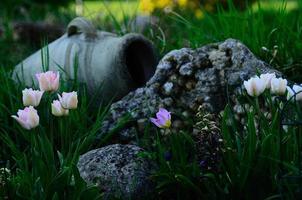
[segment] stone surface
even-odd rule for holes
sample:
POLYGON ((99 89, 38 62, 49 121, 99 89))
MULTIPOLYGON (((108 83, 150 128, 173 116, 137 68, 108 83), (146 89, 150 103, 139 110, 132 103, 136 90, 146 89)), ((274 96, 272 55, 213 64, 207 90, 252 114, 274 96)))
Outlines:
POLYGON ((93 150, 81 155, 78 164, 78 168, 81 176, 88 184, 97 184, 104 193, 106 199, 116 198, 120 199, 142 199, 148 192, 152 191, 152 184, 149 178, 152 168, 151 163, 138 155, 144 150, 134 145, 128 145, 114 144, 98 149, 93 150))
POLYGON ((279 76, 282 76, 279 72, 271 68, 264 62, 256 58, 250 50, 239 41, 233 39, 229 39, 223 42, 204 46, 195 50, 187 48, 172 51, 162 58, 153 77, 147 83, 145 87, 136 90, 130 93, 118 102, 112 104, 108 116, 103 125, 99 136, 101 137, 114 127, 124 115, 130 114, 132 120, 123 128, 119 131, 120 139, 124 142, 132 142, 136 136, 142 133, 143 127, 150 123, 148 119, 156 113, 161 106, 172 112, 172 127, 172 131, 184 130, 186 128, 192 129, 192 124, 187 123, 186 119, 190 120, 196 113, 199 106, 212 113, 220 113, 224 108, 227 102, 232 102, 236 105, 236 96, 243 90, 242 85, 243 81, 259 73, 274 72, 279 76))

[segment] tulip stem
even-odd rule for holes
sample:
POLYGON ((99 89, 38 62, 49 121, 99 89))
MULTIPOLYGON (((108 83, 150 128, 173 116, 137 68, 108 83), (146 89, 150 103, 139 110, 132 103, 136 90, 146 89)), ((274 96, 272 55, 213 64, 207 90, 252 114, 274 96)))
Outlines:
POLYGON ((256 109, 256 111, 260 116, 261 114, 259 102, 259 100, 257 96, 255 99, 256 107, 255 105, 256 109))
POLYGON ((58 132, 61 144, 61 149, 64 149, 64 141, 62 128, 62 124, 61 119, 58 120, 59 128, 59 134, 58 132))
MULTIPOLYGON (((46 106, 47 110, 46 113, 48 120, 49 118, 50 128, 50 140, 52 143, 53 145, 54 143, 54 129, 53 118, 51 114, 51 111, 48 106, 46 106)), ((49 92, 47 95, 47 105, 51 105, 51 95, 49 92)))
MULTIPOLYGON (((69 133, 68 129, 69 125, 68 127, 69 121, 69 117, 63 117, 64 123, 65 124, 64 129, 64 144, 65 144, 64 148, 68 148, 69 144, 69 133)), ((69 149, 66 149, 66 153, 68 150, 69 149)))

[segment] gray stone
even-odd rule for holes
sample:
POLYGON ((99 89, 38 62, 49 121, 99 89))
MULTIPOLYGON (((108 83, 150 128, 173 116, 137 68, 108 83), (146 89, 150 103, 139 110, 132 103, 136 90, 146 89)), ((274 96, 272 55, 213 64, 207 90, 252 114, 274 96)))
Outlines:
POLYGON ((173 83, 169 82, 165 83, 163 87, 164 89, 164 93, 168 95, 170 94, 173 88, 173 83))
POLYGON ((160 107, 164 107, 172 113, 172 121, 176 121, 172 126, 171 131, 178 131, 187 128, 192 129, 192 124, 186 127, 186 123, 179 123, 179 121, 185 121, 194 117, 199 106, 203 106, 207 111, 218 114, 224 109, 227 101, 234 101, 242 89, 243 81, 259 73, 275 72, 277 76, 281 76, 281 73, 273 69, 261 60, 257 59, 249 49, 239 41, 233 39, 229 39, 223 42, 207 45, 197 49, 184 48, 177 50, 173 50, 162 58, 157 67, 155 74, 146 84, 146 86, 130 93, 118 102, 112 104, 108 115, 100 131, 100 137, 116 126, 118 119, 130 112, 133 118, 128 125, 124 127, 120 133, 125 133, 129 136, 128 141, 133 141, 134 137, 142 133, 137 123, 141 119, 148 119, 154 116, 160 107), (167 98, 172 100, 167 103, 167 98), (182 113, 187 113, 183 117, 182 113))
POLYGON ((115 144, 90 151, 81 156, 77 165, 81 176, 88 184, 96 184, 105 195, 106 199, 116 198, 121 199, 141 199, 151 191, 153 186, 149 178, 152 168, 151 162, 139 155, 144 150, 134 145, 127 145, 115 144))
POLYGON ((194 64, 190 63, 188 63, 180 67, 179 73, 184 76, 190 76, 193 72, 192 65, 194 64))

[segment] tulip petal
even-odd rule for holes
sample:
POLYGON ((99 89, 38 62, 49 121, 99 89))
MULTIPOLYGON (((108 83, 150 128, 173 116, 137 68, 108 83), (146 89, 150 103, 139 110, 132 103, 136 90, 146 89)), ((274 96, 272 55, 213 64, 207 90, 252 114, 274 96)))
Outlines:
POLYGON ((29 124, 28 124, 21 119, 14 115, 10 117, 14 118, 24 129, 30 130, 30 128, 29 124))
POLYGON ((162 126, 158 121, 158 119, 152 118, 150 118, 151 122, 157 126, 157 127, 161 128, 162 126))

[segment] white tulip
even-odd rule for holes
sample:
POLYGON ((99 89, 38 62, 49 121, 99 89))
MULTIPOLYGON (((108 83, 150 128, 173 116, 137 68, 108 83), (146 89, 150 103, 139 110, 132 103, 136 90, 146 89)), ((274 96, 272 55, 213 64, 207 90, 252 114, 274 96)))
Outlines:
POLYGON ((51 105, 51 111, 53 115, 59 117, 63 116, 67 116, 69 114, 69 110, 63 108, 61 104, 58 100, 54 100, 51 105))
POLYGON ((290 99, 293 100, 295 99, 297 101, 301 101, 302 99, 302 86, 300 85, 294 85, 292 88, 288 87, 287 88, 288 93, 287 94, 287 99, 290 100, 290 99), (295 98, 292 97, 295 95, 295 98))
POLYGON ((34 90, 31 88, 27 89, 25 89, 22 91, 22 95, 23 105, 26 106, 33 106, 35 107, 39 105, 41 100, 42 94, 43 96, 43 91, 34 90))
POLYGON ((263 93, 266 88, 266 85, 264 80, 259 78, 258 76, 250 78, 248 81, 244 81, 244 86, 247 91, 247 92, 250 96, 257 97, 261 94, 263 93))
POLYGON ((287 85, 287 81, 286 79, 278 78, 273 78, 271 81, 271 93, 274 94, 281 95, 285 94, 287 85))
POLYGON ((275 73, 265 73, 267 74, 262 74, 260 75, 260 79, 262 79, 265 83, 267 89, 270 89, 271 85, 271 81, 273 78, 277 78, 276 77, 275 73))
POLYGON ((78 100, 77 96, 77 92, 71 92, 67 93, 63 92, 62 95, 63 96, 58 95, 59 99, 60 102, 63 108, 68 109, 75 109, 77 108, 78 100))

